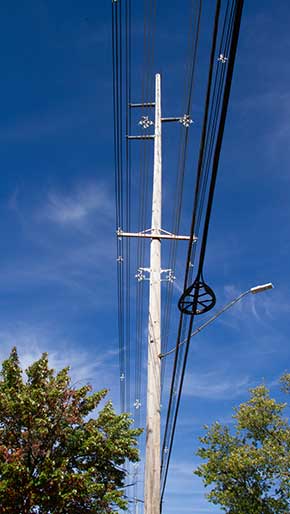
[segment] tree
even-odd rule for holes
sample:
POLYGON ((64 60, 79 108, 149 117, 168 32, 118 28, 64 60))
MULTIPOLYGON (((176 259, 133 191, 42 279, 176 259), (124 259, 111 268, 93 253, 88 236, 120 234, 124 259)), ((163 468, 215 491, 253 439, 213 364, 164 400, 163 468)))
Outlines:
MULTIPOLYGON (((283 414, 287 404, 277 402, 269 396, 269 391, 263 384, 250 390, 250 399, 237 408, 233 416, 235 423, 233 430, 216 422, 210 427, 205 427, 207 434, 200 438, 202 445, 196 454, 206 461, 198 467, 195 473, 203 479, 205 486, 210 486, 212 490, 206 495, 212 503, 220 505, 223 510, 230 514, 285 514, 289 512, 290 500, 290 428, 287 420, 283 414)), ((290 374, 285 374, 281 380, 284 392, 290 393, 290 374)))
POLYGON ((140 430, 130 428, 132 421, 127 414, 116 415, 109 401, 95 418, 87 418, 106 395, 106 390, 90 394, 91 388, 88 384, 76 390, 71 384, 68 367, 57 373, 48 367, 48 358, 46 353, 26 370, 27 378, 23 380, 17 352, 14 347, 9 357, 2 365, 0 385, 0 511, 4 514, 73 514, 92 513, 105 514, 113 512, 117 507, 126 509, 123 489, 125 477, 123 466, 126 459, 138 461, 137 440, 140 430))

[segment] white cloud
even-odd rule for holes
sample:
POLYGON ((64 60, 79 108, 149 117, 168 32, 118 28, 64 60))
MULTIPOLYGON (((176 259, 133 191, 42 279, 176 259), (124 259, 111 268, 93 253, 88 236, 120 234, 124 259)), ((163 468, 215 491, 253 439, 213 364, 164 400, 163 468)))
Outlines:
POLYGON ((42 217, 60 225, 77 224, 87 222, 90 216, 98 213, 98 217, 95 221, 113 220, 113 201, 104 185, 94 182, 81 184, 73 191, 65 194, 58 192, 49 191, 47 198, 47 202, 42 213, 42 217))
POLYGON ((116 398, 116 378, 112 361, 112 355, 115 356, 116 352, 111 349, 102 352, 98 349, 88 351, 85 346, 78 344, 74 341, 70 341, 46 327, 20 324, 14 328, 0 327, 0 362, 7 358, 13 346, 17 348, 21 366, 23 370, 27 369, 31 364, 41 357, 44 352, 48 352, 49 366, 57 371, 69 366, 72 383, 76 385, 81 385, 89 383, 96 389, 110 388, 110 396, 114 395, 116 398), (108 361, 111 367, 108 370, 108 361))
MULTIPOLYGON (((240 322, 244 323, 250 321, 256 321, 260 325, 268 328, 268 322, 271 322, 277 318, 281 313, 288 315, 290 311, 289 292, 280 286, 271 291, 266 291, 262 293, 255 295, 250 294, 243 298, 227 311, 226 316, 222 315, 218 321, 233 328, 240 328, 239 323, 240 322)), ((236 298, 241 294, 242 290, 231 284, 229 284, 224 286, 224 291, 225 303, 226 303, 236 298)))
POLYGON ((250 381, 248 376, 238 377, 226 377, 222 374, 215 372, 210 372, 206 373, 188 373, 185 381, 184 394, 188 396, 206 399, 212 399, 214 400, 234 398, 243 394, 244 394, 251 385, 250 381))
POLYGON ((111 302, 111 294, 108 288, 99 296, 98 288, 111 281, 115 267, 115 255, 114 214, 113 203, 109 189, 104 183, 90 180, 83 180, 68 188, 66 192, 55 189, 38 196, 33 202, 24 189, 16 189, 10 197, 6 207, 17 215, 13 217, 16 248, 19 243, 19 251, 13 247, 12 257, 7 258, 3 255, 0 273, 2 291, 14 292, 19 290, 23 292, 39 287, 61 287, 65 296, 65 301, 71 297, 81 299, 92 306, 102 305, 107 299, 111 302), (23 256, 22 250, 24 241, 30 251, 23 256))

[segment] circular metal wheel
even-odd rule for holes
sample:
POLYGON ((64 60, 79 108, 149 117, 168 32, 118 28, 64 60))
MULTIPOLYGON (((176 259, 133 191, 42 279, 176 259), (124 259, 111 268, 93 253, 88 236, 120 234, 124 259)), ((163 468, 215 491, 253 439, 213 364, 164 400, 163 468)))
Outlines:
POLYGON ((190 287, 186 289, 182 296, 180 298, 178 303, 178 307, 181 312, 185 314, 194 315, 198 315, 203 314, 208 311, 212 309, 216 303, 216 297, 214 291, 201 279, 196 279, 194 283, 190 287))

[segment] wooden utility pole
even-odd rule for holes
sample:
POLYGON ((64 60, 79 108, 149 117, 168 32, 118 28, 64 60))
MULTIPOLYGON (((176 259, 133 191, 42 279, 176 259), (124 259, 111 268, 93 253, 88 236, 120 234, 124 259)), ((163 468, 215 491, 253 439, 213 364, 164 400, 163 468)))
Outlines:
MULTIPOLYGON (((162 192, 162 152, 161 143, 163 122, 179 122, 187 129, 192 122, 188 114, 180 117, 161 118, 161 74, 155 74, 155 102, 129 104, 129 108, 155 108, 155 121, 151 121, 148 116, 143 116, 139 123, 145 130, 154 125, 154 134, 148 135, 127 135, 128 140, 154 140, 154 164, 152 202, 152 215, 151 228, 141 232, 125 232, 120 227, 117 231, 117 237, 125 237, 150 238, 150 263, 149 268, 139 268, 137 275, 138 281, 145 278, 144 272, 149 273, 150 286, 149 295, 148 342, 148 362, 146 428, 145 476, 144 491, 144 514, 160 514, 160 431, 161 364, 161 274, 167 272, 166 279, 170 281, 174 280, 172 270, 161 270, 161 240, 189 240, 191 236, 173 234, 161 228, 162 192)), ((139 398, 135 398, 134 408, 140 408, 141 403, 139 398)))
MULTIPOLYGON (((160 390, 161 361, 159 355, 161 351, 160 329, 161 307, 161 240, 155 237, 150 244, 150 278, 149 301, 148 340, 148 363, 147 396, 146 439, 144 499, 144 508, 145 514, 158 514, 160 509, 160 390)), ((152 222, 151 226, 152 234, 159 235, 161 228, 162 175, 161 134, 161 77, 158 73, 155 78, 155 123, 154 146, 154 163, 152 209, 152 222)))

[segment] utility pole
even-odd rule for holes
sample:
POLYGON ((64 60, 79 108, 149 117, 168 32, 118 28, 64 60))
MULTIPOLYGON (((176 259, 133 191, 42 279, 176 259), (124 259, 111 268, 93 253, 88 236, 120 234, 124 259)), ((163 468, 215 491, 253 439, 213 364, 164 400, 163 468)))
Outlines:
MULTIPOLYGON (((137 136, 126 135, 129 140, 139 140, 150 139, 154 140, 154 164, 152 202, 152 217, 151 228, 142 232, 129 233, 122 231, 120 227, 117 232, 117 237, 133 237, 150 238, 150 263, 149 268, 140 268, 136 277, 140 280, 145 279, 144 272, 148 272, 150 284, 149 289, 148 345, 147 405, 146 424, 146 443, 144 497, 144 514, 160 514, 160 434, 161 430, 160 421, 161 371, 161 274, 167 272, 167 280, 172 281, 174 279, 172 270, 162 270, 161 265, 161 240, 165 239, 178 240, 189 240, 190 236, 173 234, 162 229, 161 224, 162 198, 162 122, 179 122, 188 129, 192 121, 187 113, 181 117, 161 118, 161 74, 155 74, 155 101, 144 104, 140 103, 130 104, 130 108, 155 108, 155 118, 154 123, 146 116, 142 117, 140 124, 145 130, 154 124, 154 134, 137 136)), ((141 400, 136 398, 134 406, 138 408, 141 400)))
MULTIPOLYGON (((160 394, 161 361, 159 357, 161 350, 160 330, 161 316, 161 240, 154 237, 150 244, 150 277, 149 300, 148 341, 147 404, 146 431, 146 451, 144 497, 144 509, 146 514, 155 514, 159 513, 160 497, 160 394)), ((155 76, 155 123, 154 146, 154 164, 152 206, 152 217, 151 232, 156 236, 160 234, 161 226, 162 177, 161 132, 161 82, 160 73, 155 76)))

